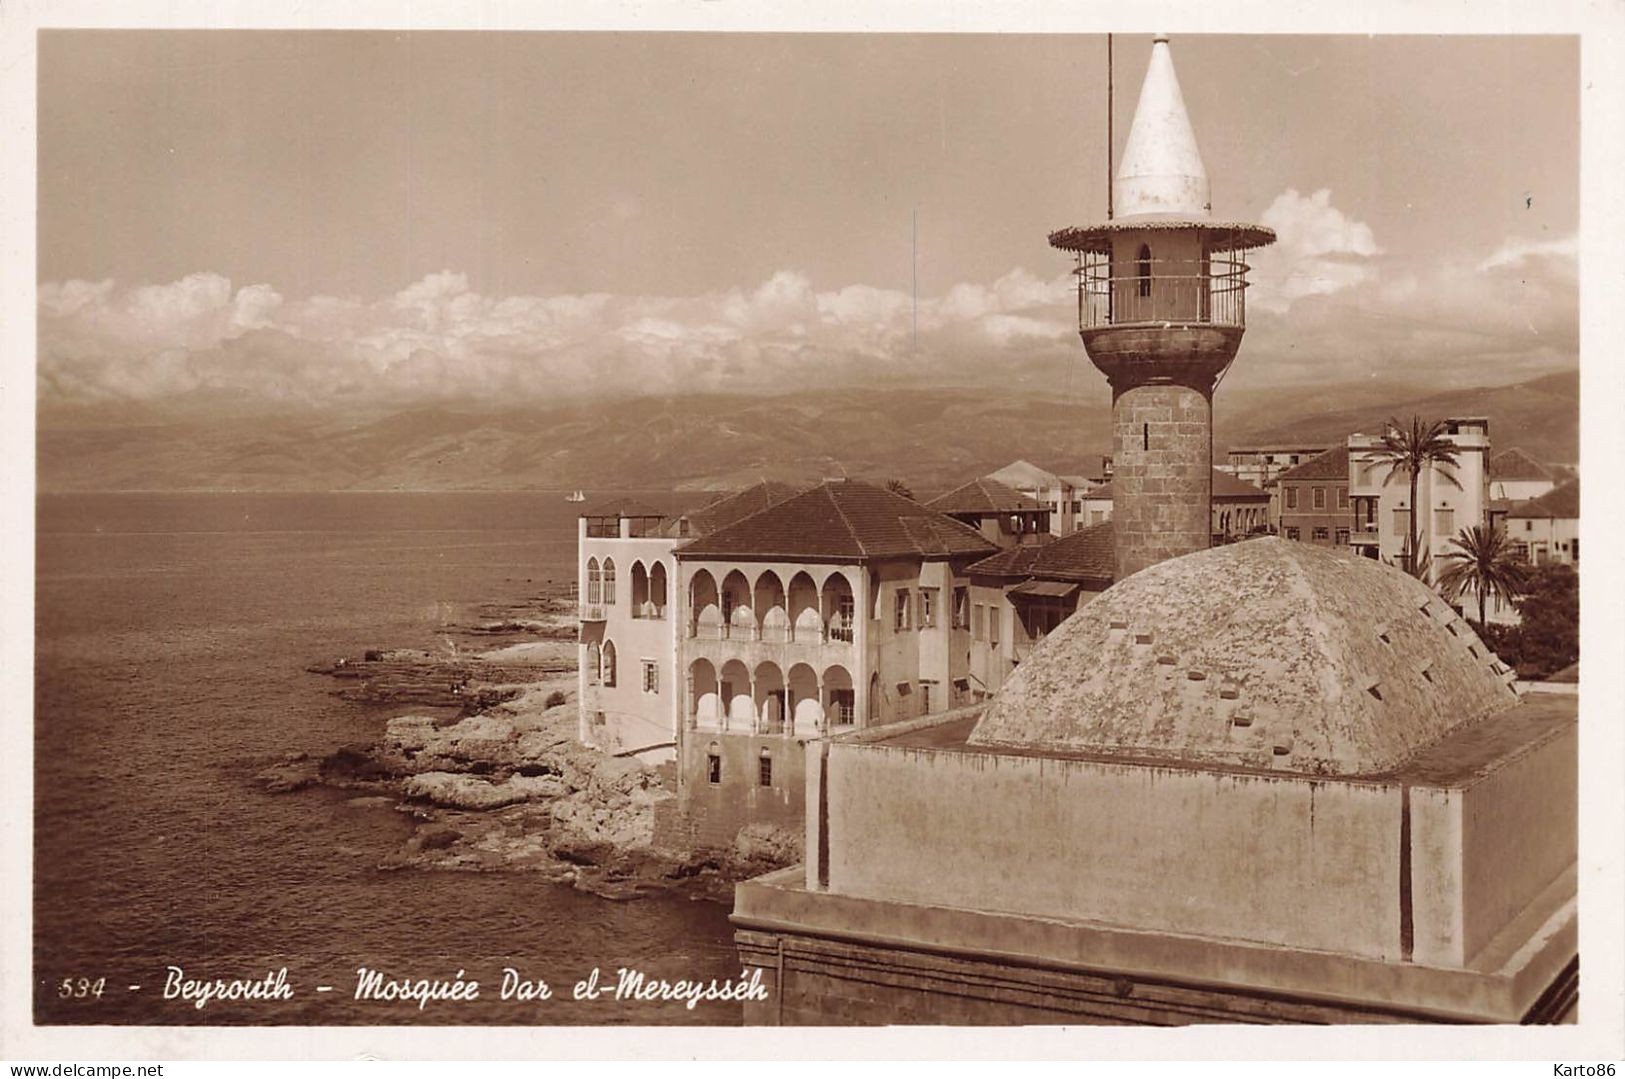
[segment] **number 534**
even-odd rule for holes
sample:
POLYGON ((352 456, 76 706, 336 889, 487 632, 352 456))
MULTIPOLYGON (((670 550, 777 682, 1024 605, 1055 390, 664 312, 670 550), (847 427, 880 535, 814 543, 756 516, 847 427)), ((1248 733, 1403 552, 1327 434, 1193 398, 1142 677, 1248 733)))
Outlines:
POLYGON ((88 997, 101 998, 105 985, 105 977, 92 980, 88 978, 63 978, 57 989, 58 998, 84 999, 88 997))

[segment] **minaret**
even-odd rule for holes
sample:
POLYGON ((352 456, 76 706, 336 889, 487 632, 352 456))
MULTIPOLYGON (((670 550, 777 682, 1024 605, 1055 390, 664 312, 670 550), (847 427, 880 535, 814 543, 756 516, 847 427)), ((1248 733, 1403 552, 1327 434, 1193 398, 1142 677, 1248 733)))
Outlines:
POLYGON ((1274 231, 1261 226, 1212 220, 1208 179, 1182 97, 1166 36, 1156 36, 1130 133, 1113 184, 1114 217, 1103 224, 1062 229, 1049 235, 1051 245, 1077 255, 1079 332, 1091 361, 1107 376, 1113 392, 1113 516, 1118 580, 1162 560, 1209 547, 1211 534, 1212 398, 1215 385, 1234 358, 1245 327, 1246 251, 1273 243, 1274 231))

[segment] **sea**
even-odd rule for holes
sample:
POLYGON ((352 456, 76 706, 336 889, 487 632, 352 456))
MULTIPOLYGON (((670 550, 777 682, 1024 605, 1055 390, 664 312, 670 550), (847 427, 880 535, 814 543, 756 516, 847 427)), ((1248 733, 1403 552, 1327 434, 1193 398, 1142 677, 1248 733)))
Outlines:
POLYGON ((378 868, 411 833, 411 821, 392 806, 323 787, 270 795, 252 780, 266 764, 292 752, 320 754, 379 735, 387 719, 408 709, 349 703, 306 665, 381 647, 441 648, 449 626, 466 625, 481 606, 522 600, 574 576, 576 509, 558 493, 388 493, 44 494, 37 499, 33 872, 34 1016, 40 1024, 499 1024, 503 1025, 738 1024, 738 1001, 615 1000, 615 973, 624 968, 656 979, 727 982, 740 976, 724 905, 685 898, 602 899, 525 874, 378 868), (362 967, 397 983, 479 981, 477 1000, 356 1000, 362 967), (182 983, 265 979, 283 970, 290 999, 196 1002, 168 992, 182 983), (530 983, 531 999, 500 999, 504 978, 530 983), (599 994, 575 995, 597 969, 599 994))

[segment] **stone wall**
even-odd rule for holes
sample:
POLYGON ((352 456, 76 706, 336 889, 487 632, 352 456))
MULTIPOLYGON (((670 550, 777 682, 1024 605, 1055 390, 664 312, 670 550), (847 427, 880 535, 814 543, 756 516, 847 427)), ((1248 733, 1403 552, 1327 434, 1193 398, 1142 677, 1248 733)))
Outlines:
POLYGON ((1208 396, 1187 386, 1165 385, 1139 385, 1116 394, 1113 407, 1114 446, 1113 515, 1119 579, 1158 562, 1209 547, 1211 516, 1211 404, 1208 396))
POLYGON ((804 828, 806 741, 782 736, 691 731, 685 736, 677 766, 682 771, 674 820, 663 821, 663 841, 680 840, 685 845, 732 850, 741 827, 756 825, 798 836, 804 828), (772 763, 770 785, 761 784, 761 764, 764 749, 772 763), (710 782, 710 758, 714 752, 720 759, 720 779, 715 783, 710 782))

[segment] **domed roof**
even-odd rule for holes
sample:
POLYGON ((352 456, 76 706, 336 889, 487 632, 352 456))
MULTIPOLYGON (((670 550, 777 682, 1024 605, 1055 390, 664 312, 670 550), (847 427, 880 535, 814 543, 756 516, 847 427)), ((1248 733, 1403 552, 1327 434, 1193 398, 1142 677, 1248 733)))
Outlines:
POLYGON ((1518 703, 1512 673, 1439 596, 1395 567, 1302 543, 1264 537, 1203 551, 1154 565, 1116 584, 1056 628, 1006 681, 968 739, 971 745, 1283 770, 1324 775, 1374 774, 1392 769, 1444 734, 1518 703))

